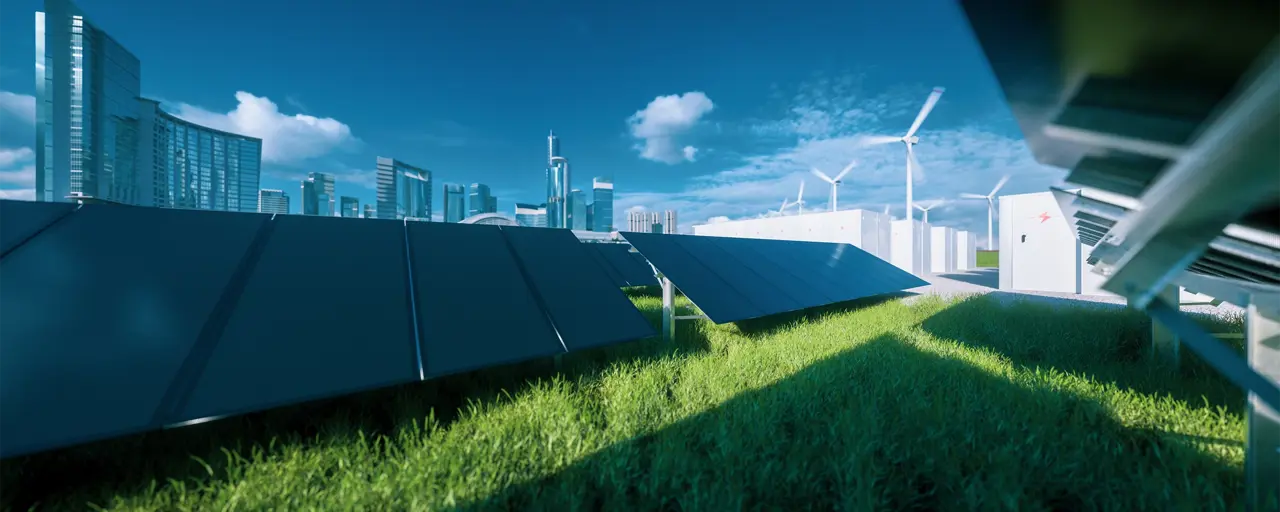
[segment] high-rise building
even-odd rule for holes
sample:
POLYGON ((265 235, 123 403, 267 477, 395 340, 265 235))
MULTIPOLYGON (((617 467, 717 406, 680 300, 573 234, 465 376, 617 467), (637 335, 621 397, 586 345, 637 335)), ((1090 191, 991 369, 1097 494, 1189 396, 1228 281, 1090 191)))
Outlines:
POLYGON ((316 190, 317 185, 312 179, 306 179, 301 181, 300 188, 300 194, 301 198, 300 205, 300 214, 307 215, 318 215, 317 193, 316 190))
POLYGON ((459 222, 467 217, 465 190, 463 186, 459 184, 445 184, 443 196, 444 221, 452 223, 459 222))
POLYGON ((261 140, 215 130, 182 120, 162 111, 157 102, 140 98, 141 64, 135 56, 89 20, 70 0, 45 0, 45 11, 35 13, 36 133, 35 199, 39 201, 66 201, 70 197, 90 197, 116 202, 147 206, 197 208, 248 212, 257 211, 261 140))
POLYGON ((316 192, 317 195, 322 194, 326 196, 325 201, 318 201, 317 205, 318 215, 325 216, 334 216, 336 203, 335 188, 335 177, 331 174, 316 172, 310 172, 307 178, 317 183, 316 192))
POLYGON ((587 230, 587 225, 586 203, 585 194, 580 189, 572 189, 567 197, 568 215, 569 219, 568 226, 575 230, 587 230))
POLYGON ((340 214, 342 217, 357 218, 360 216, 359 202, 358 198, 347 196, 340 196, 340 214))
POLYGON ((518 225, 528 227, 547 227, 547 204, 542 204, 538 205, 523 203, 515 203, 515 217, 518 225))
POLYGON ((676 233, 676 214, 674 210, 668 210, 662 214, 658 212, 648 211, 629 211, 627 215, 628 231, 634 232, 655 233, 665 233, 669 234, 676 233))
POLYGON ((258 202, 258 211, 262 213, 281 214, 289 214, 289 196, 282 190, 263 189, 259 191, 258 202))
POLYGON ((492 197, 490 189, 487 185, 479 183, 473 183, 470 185, 468 217, 484 213, 496 213, 496 209, 490 209, 492 197))
POLYGON ((366 203, 363 209, 364 213, 363 218, 370 219, 376 218, 376 215, 374 207, 372 204, 366 203))
POLYGON ((667 234, 675 234, 678 232, 676 210, 666 210, 664 214, 664 220, 662 224, 662 233, 667 234))
POLYGON ((329 209, 328 205, 333 204, 330 195, 319 191, 322 190, 322 183, 316 183, 315 188, 317 192, 315 195, 319 211, 318 216, 332 217, 333 213, 329 209))
POLYGON ((487 199, 486 213, 496 213, 497 209, 498 197, 490 195, 487 199))
POLYGON ((570 227, 568 215, 567 198, 569 191, 570 176, 569 163, 564 157, 554 156, 546 174, 547 190, 547 205, 548 227, 555 228, 566 228, 570 227))
POLYGON ((548 154, 547 165, 550 167, 555 157, 561 156, 559 139, 555 136, 553 131, 550 131, 547 141, 548 147, 548 154))
POLYGON ((594 231, 595 221, 595 204, 593 203, 587 205, 586 210, 586 231, 594 231))
POLYGON ((430 171, 418 168, 391 158, 377 157, 377 169, 376 214, 378 219, 391 219, 395 220, 407 218, 430 220, 432 213, 432 184, 430 171))
POLYGON ((593 197, 592 202, 592 223, 591 230, 598 232, 610 232, 614 230, 613 223, 613 184, 611 179, 602 177, 595 177, 593 181, 592 190, 593 197))

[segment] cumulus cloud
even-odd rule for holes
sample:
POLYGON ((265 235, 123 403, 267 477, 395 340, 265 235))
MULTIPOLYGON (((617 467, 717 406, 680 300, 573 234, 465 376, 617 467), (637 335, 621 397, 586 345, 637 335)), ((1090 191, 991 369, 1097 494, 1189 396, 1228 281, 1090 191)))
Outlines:
POLYGON ((688 145, 681 147, 677 140, 688 133, 703 116, 714 109, 714 104, 703 92, 693 91, 675 95, 658 96, 643 109, 636 112, 626 120, 632 136, 639 140, 636 146, 641 158, 674 165, 683 161, 692 161, 698 149, 688 145))
MULTIPOLYGON (((682 224, 698 224, 727 219, 756 218, 778 209, 784 197, 794 202, 800 182, 805 181, 805 211, 829 210, 829 186, 809 173, 814 166, 832 176, 855 158, 859 163, 842 181, 839 191, 839 209, 863 209, 882 211, 889 205, 894 215, 902 218, 905 207, 905 151, 901 144, 869 145, 874 136, 904 131, 928 95, 929 87, 901 88, 873 95, 863 93, 856 78, 829 80, 825 88, 806 83, 781 107, 775 119, 759 119, 749 131, 753 141, 768 139, 775 150, 747 154, 736 164, 693 179, 682 191, 619 193, 616 198, 615 212, 639 204, 657 210, 678 209, 682 224)), ((986 193, 1005 173, 1014 176, 1001 194, 1042 191, 1062 180, 1066 171, 1039 165, 1007 119, 1009 128, 971 121, 941 123, 937 115, 946 108, 945 102, 936 109, 918 133, 921 142, 914 149, 924 172, 914 175, 914 201, 945 199, 955 200, 930 211, 931 223, 979 232, 982 238, 986 230, 986 202, 956 199, 961 192, 986 193)))
POLYGON ((34 154, 31 148, 24 147, 14 149, 4 148, 0 148, 0 168, 7 168, 17 163, 29 161, 34 158, 34 154))
POLYGON ((263 161, 269 163, 297 162, 324 155, 338 149, 351 148, 360 145, 361 141, 353 135, 349 126, 333 118, 321 118, 301 113, 290 115, 281 112, 278 105, 265 97, 259 97, 247 92, 240 91, 235 94, 238 104, 231 112, 219 113, 188 104, 178 104, 173 114, 189 121, 221 130, 261 138, 263 142, 263 161))
POLYGON ((0 199, 11 199, 34 200, 34 181, 35 169, 33 163, 34 153, 30 148, 21 147, 19 148, 0 148, 0 199))
POLYGON ((36 116, 35 110, 35 96, 19 94, 6 91, 0 91, 0 111, 3 111, 30 125, 34 125, 36 116))

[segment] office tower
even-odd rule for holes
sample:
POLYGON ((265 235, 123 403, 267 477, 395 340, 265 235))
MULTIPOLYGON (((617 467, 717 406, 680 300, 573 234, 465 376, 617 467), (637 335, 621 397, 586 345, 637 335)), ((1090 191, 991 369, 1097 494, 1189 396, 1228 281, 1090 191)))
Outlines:
POLYGON ((538 205, 523 203, 515 203, 515 217, 518 225, 528 227, 547 227, 547 204, 542 204, 538 205))
POLYGON ((490 195, 487 200, 486 207, 486 213, 497 213, 497 207, 498 197, 490 195))
POLYGON ((341 217, 356 218, 360 216, 359 202, 358 198, 347 196, 340 196, 340 212, 341 217))
POLYGON ((282 190, 263 189, 259 191, 258 200, 259 213, 282 214, 289 214, 289 196, 282 190))
POLYGON ((675 214, 673 210, 667 210, 664 215, 660 215, 659 212, 643 211, 631 211, 627 213, 628 231, 632 232, 655 233, 675 233, 675 214), (671 227, 670 229, 666 228, 663 221, 664 217, 671 227))
POLYGON ((489 209, 492 197, 490 189, 487 185, 479 183, 474 183, 470 185, 468 217, 484 213, 494 213, 497 211, 489 209))
POLYGON ((548 144, 548 157, 547 164, 549 168, 551 166, 555 157, 561 156, 559 139, 555 136, 553 131, 550 131, 547 142, 548 144))
POLYGON ((325 216, 334 216, 336 199, 335 192, 335 179, 333 175, 325 173, 313 172, 308 174, 308 178, 316 183, 316 195, 323 194, 325 197, 323 201, 318 200, 317 205, 318 215, 325 216))
POLYGON ((301 187, 300 195, 301 197, 299 213, 305 215, 317 215, 318 211, 316 187, 318 185, 313 181, 309 179, 301 180, 300 189, 301 187))
POLYGON ((590 230, 598 232, 610 232, 614 230, 613 223, 613 184, 611 178, 595 177, 592 186, 593 222, 590 230))
POLYGON ((459 184, 445 184, 443 197, 444 221, 452 223, 459 222, 465 218, 467 212, 465 206, 465 190, 463 186, 459 184))
POLYGON ((363 208, 364 212, 363 218, 370 219, 376 218, 376 214, 373 205, 366 203, 363 208))
POLYGON ((568 226, 575 230, 586 230, 586 204, 585 195, 580 189, 572 189, 567 196, 568 216, 568 226))
POLYGON ((35 199, 39 201, 66 201, 70 197, 90 197, 113 202, 146 206, 195 208, 251 212, 257 212, 261 140, 215 130, 181 120, 161 110, 157 102, 140 98, 141 65, 137 58, 88 19, 80 9, 68 0, 45 0, 45 12, 36 12, 36 147, 35 199))
POLYGON ((675 210, 666 210, 664 214, 664 220, 662 224, 662 233, 667 234, 676 234, 678 230, 677 227, 677 218, 675 210))
POLYGON ((593 203, 587 205, 586 209, 586 231, 594 231, 595 221, 594 219, 595 215, 595 204, 593 203))
POLYGON ((566 228, 570 227, 569 223, 567 203, 567 197, 569 190, 570 177, 569 164, 566 158, 559 156, 554 156, 546 174, 547 182, 547 205, 548 227, 557 228, 566 228))
POLYGON ((391 158, 377 157, 377 167, 376 214, 379 219, 397 219, 411 218, 423 220, 430 220, 432 213, 432 192, 431 171, 418 168, 391 158))

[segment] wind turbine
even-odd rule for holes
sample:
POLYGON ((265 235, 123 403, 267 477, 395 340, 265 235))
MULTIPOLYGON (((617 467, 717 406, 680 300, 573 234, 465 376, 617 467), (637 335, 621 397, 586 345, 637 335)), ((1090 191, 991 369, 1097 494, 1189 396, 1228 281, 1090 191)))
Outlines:
POLYGON ((998 192, 1006 183, 1009 179, 1011 175, 1004 175, 988 195, 981 195, 970 193, 964 193, 960 194, 961 197, 969 199, 985 199, 988 203, 988 230, 987 249, 991 251, 993 242, 993 225, 994 203, 993 199, 998 192))
POLYGON ((784 198, 781 207, 776 212, 779 216, 783 216, 788 206, 790 206, 788 199, 784 198))
POLYGON ((799 188, 799 192, 797 196, 797 200, 793 204, 797 206, 797 215, 803 215, 803 206, 804 202, 803 198, 804 188, 805 182, 801 179, 799 188))
POLYGON ((841 179, 850 172, 857 162, 852 160, 844 169, 833 178, 827 175, 816 168, 812 168, 811 172, 818 177, 831 185, 830 196, 831 211, 837 211, 838 187, 841 183, 841 179))
POLYGON ((906 134, 902 137, 890 136, 875 136, 864 139, 863 143, 867 145, 874 145, 898 142, 904 143, 906 150, 906 220, 913 220, 912 210, 913 204, 913 168, 923 179, 923 170, 914 155, 912 146, 918 143, 918 138, 915 134, 925 119, 937 103, 945 89, 941 87, 935 87, 931 93, 906 134))
POLYGON ((945 203, 945 201, 936 201, 926 207, 917 202, 914 206, 918 209, 921 210, 923 214, 922 219, 923 223, 928 223, 928 212, 932 209, 937 207, 945 203))
POLYGON ((886 204, 884 210, 884 215, 889 216, 890 216, 890 220, 892 220, 891 209, 891 205, 886 204))

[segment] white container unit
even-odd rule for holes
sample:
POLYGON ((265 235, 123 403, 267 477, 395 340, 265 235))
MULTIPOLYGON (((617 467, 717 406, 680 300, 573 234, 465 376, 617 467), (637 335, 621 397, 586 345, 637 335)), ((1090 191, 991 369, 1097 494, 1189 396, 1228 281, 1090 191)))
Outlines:
POLYGON ((936 274, 951 273, 956 272, 957 268, 956 237, 956 232, 954 228, 937 226, 930 229, 931 239, 930 245, 931 251, 930 264, 931 272, 936 274))
POLYGON ((1092 248, 1078 242, 1069 223, 1051 192, 1034 193, 1004 196, 999 197, 999 254, 1000 290, 1040 291, 1096 295, 1113 295, 1100 289, 1105 278, 1093 272, 1092 266, 1087 263, 1087 257, 1092 248))
POLYGON ((976 262, 976 233, 968 231, 957 231, 955 235, 956 245, 956 271, 968 271, 977 269, 976 262))
POLYGON ((848 243, 889 262, 890 256, 890 231, 889 218, 884 214, 862 210, 846 210, 835 212, 816 212, 803 214, 740 220, 694 226, 694 235, 719 236, 840 243, 848 243))
POLYGON ((928 224, 921 221, 904 219, 891 222, 891 263, 898 267, 915 275, 920 276, 927 275, 931 269, 930 261, 932 238, 928 224))

